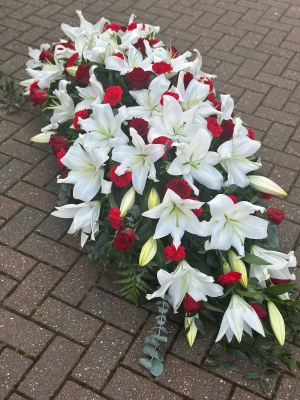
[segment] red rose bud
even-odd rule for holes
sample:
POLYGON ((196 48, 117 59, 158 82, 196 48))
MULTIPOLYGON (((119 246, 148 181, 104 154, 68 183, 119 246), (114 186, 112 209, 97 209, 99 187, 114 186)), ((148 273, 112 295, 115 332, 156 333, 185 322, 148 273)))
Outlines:
POLYGON ((79 55, 77 52, 75 53, 70 57, 66 63, 65 68, 71 67, 74 66, 75 61, 78 59, 79 55))
POLYGON ((166 184, 166 190, 169 189, 173 190, 173 191, 183 199, 187 199, 190 197, 191 193, 191 189, 187 182, 184 180, 175 178, 171 180, 166 184))
POLYGON ((125 79, 130 86, 136 89, 139 89, 147 84, 150 79, 151 75, 151 71, 144 71, 142 68, 138 67, 139 68, 135 68, 130 72, 125 75, 125 79))
POLYGON ((293 281, 290 279, 280 279, 270 278, 270 280, 274 286, 275 285, 284 284, 290 283, 293 281))
POLYGON ((267 317, 267 313, 265 309, 257 303, 251 302, 248 304, 253 308, 260 319, 263 319, 267 317))
POLYGON ((42 50, 39 56, 39 61, 44 62, 48 61, 51 62, 53 58, 52 54, 49 52, 45 50, 42 50))
POLYGON ((146 50, 144 42, 144 40, 148 40, 147 39, 141 38, 139 38, 137 42, 134 44, 132 45, 137 49, 144 55, 146 55, 146 50))
POLYGON ((219 282, 223 285, 236 283, 242 276, 242 274, 231 270, 227 273, 219 276, 217 280, 219 282))
POLYGON ((221 138, 228 139, 232 138, 233 133, 235 125, 233 123, 231 119, 227 120, 223 120, 221 124, 221 127, 223 131, 221 134, 221 138))
POLYGON ((111 226, 113 229, 118 230, 125 225, 123 221, 122 218, 120 218, 121 213, 119 209, 115 207, 110 209, 108 218, 111 226))
POLYGON ((79 65, 75 75, 74 79, 81 82, 85 84, 88 84, 89 82, 90 76, 89 72, 90 68, 90 66, 86 65, 79 65))
POLYGON ((186 295, 182 302, 185 312, 185 313, 190 314, 195 313, 200 311, 200 312, 204 311, 204 307, 202 305, 200 301, 195 301, 187 292, 186 295))
POLYGON ((148 133, 149 129, 149 123, 145 120, 142 118, 137 118, 133 117, 129 125, 129 128, 134 128, 140 136, 144 139, 145 139, 148 133))
POLYGON ((125 187, 131 182, 132 178, 132 172, 128 171, 121 175, 120 176, 115 173, 115 171, 120 164, 119 165, 113 166, 110 169, 109 177, 114 184, 118 187, 125 187))
POLYGON ((110 86, 112 87, 108 87, 104 95, 104 97, 103 99, 104 103, 109 104, 112 106, 116 106, 121 100, 123 92, 122 88, 119 86, 110 86))
POLYGON ((261 194, 264 199, 268 200, 272 198, 273 198, 274 195, 273 194, 265 193, 262 192, 261 194))
POLYGON ((83 109, 78 111, 74 114, 73 123, 74 128, 78 130, 82 128, 81 127, 78 122, 78 118, 85 119, 86 119, 88 115, 88 111, 87 109, 83 109))
POLYGON ((121 26, 120 25, 115 23, 110 23, 112 24, 109 24, 105 26, 104 25, 103 32, 104 32, 109 29, 111 29, 113 31, 119 32, 117 31, 121 30, 121 26))
POLYGON ((61 161, 61 160, 66 154, 66 152, 64 148, 62 148, 56 155, 56 159, 57 163, 62 170, 65 166, 61 161))
POLYGON ((118 232, 114 240, 114 243, 115 247, 118 251, 122 251, 126 252, 130 250, 133 246, 135 242, 135 232, 131 230, 123 230, 125 231, 118 232))
POLYGON ((51 135, 50 137, 49 144, 52 150, 53 154, 55 154, 55 155, 62 149, 66 149, 68 146, 68 142, 65 136, 59 136, 51 135))
POLYGON ((248 136, 251 140, 255 140, 255 134, 253 130, 251 129, 253 128, 249 128, 248 131, 248 136))
POLYGON ((45 90, 40 89, 38 86, 38 82, 34 82, 30 85, 29 90, 29 95, 31 103, 35 106, 43 104, 46 102, 47 102, 47 91, 45 90))
POLYGON ((172 67, 170 64, 163 61, 159 62, 157 62, 152 65, 152 69, 155 74, 159 75, 167 73, 169 73, 172 71, 172 67))
POLYGON ((213 137, 217 137, 216 138, 220 137, 220 136, 223 131, 221 127, 218 123, 216 119, 209 117, 211 118, 207 118, 207 129, 212 133, 213 137))
POLYGON ((277 225, 279 225, 282 221, 284 218, 285 212, 281 210, 274 208, 268 208, 266 214, 267 212, 268 219, 273 223, 277 225))
POLYGON ((238 198, 235 196, 231 194, 227 195, 227 197, 229 197, 233 202, 235 205, 238 201, 238 198))
POLYGON ((173 260, 177 261, 182 259, 185 258, 185 250, 184 246, 180 245, 179 245, 177 249, 175 247, 173 243, 172 244, 164 248, 164 250, 165 258, 168 260, 173 260))
POLYGON ((163 105, 164 105, 164 96, 170 96, 174 98, 178 101, 179 99, 179 95, 176 93, 171 92, 167 91, 165 92, 161 95, 160 104, 163 105))
MULTIPOLYGON (((191 209, 191 210, 198 218, 202 215, 203 211, 203 207, 202 207, 195 209, 191 209)), ((190 197, 189 199, 199 201, 197 198, 190 197)))
POLYGON ((170 138, 163 136, 159 136, 161 137, 155 138, 152 142, 152 144, 164 144, 165 146, 166 147, 167 145, 167 148, 164 149, 167 151, 161 156, 161 158, 165 158, 167 155, 167 153, 172 147, 173 142, 172 141, 170 138))

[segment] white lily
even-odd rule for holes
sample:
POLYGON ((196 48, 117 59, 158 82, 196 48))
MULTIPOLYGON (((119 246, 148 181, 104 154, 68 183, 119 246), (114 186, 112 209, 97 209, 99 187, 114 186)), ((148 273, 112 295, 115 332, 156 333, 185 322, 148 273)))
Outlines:
POLYGON ((103 101, 104 92, 102 84, 97 80, 95 75, 92 73, 89 80, 90 84, 91 85, 84 88, 76 87, 77 91, 78 91, 79 95, 83 100, 77 104, 75 108, 75 112, 85 109, 92 109, 94 104, 101 104, 103 101))
POLYGON ((206 296, 217 297, 223 295, 223 288, 218 284, 214 283, 213 277, 204 274, 189 265, 186 260, 181 260, 175 271, 171 273, 161 269, 157 272, 157 278, 161 286, 158 290, 153 293, 146 296, 148 300, 158 297, 163 297, 167 291, 171 297, 169 301, 173 308, 175 313, 183 300, 187 292, 195 301, 208 301, 206 296))
POLYGON ((235 126, 234 128, 233 135, 233 139, 235 139, 239 137, 240 136, 248 136, 248 132, 247 128, 243 125, 243 121, 238 117, 233 120, 235 126))
POLYGON ((60 105, 57 101, 53 100, 54 105, 46 108, 54 110, 51 118, 50 119, 53 129, 57 129, 59 124, 73 119, 75 111, 73 99, 68 95, 66 88, 69 82, 65 80, 60 80, 58 89, 54 90, 53 94, 57 97, 60 102, 60 105))
POLYGON ((92 201, 78 204, 68 204, 61 207, 56 207, 56 211, 52 212, 51 215, 61 218, 74 218, 74 219, 68 231, 69 234, 74 234, 80 229, 82 230, 81 235, 81 247, 84 246, 90 234, 91 234, 91 239, 95 241, 95 234, 99 229, 99 217, 101 206, 101 201, 92 201))
POLYGON ((187 199, 183 199, 172 190, 168 189, 162 202, 157 206, 143 213, 142 215, 148 218, 159 219, 153 238, 158 239, 166 236, 170 234, 172 235, 174 245, 177 249, 180 244, 185 231, 186 231, 199 236, 205 236, 205 232, 199 220, 191 210, 193 209, 200 208, 204 203, 199 201, 187 199))
POLYGON ((89 203, 101 188, 101 193, 109 194, 111 191, 112 182, 104 181, 104 173, 105 161, 107 161, 109 157, 106 150, 101 148, 99 149, 88 149, 84 150, 77 141, 71 146, 67 153, 61 160, 64 165, 70 169, 67 177, 63 179, 58 178, 57 183, 69 183, 74 184, 73 197, 89 203))
POLYGON ((211 143, 211 138, 208 132, 204 129, 200 128, 195 135, 189 145, 182 143, 176 144, 177 150, 176 154, 177 156, 170 165, 168 172, 171 175, 182 175, 184 180, 186 180, 197 195, 199 194, 198 188, 193 184, 194 180, 211 189, 220 190, 223 183, 223 178, 221 173, 212 166, 221 162, 218 153, 208 151, 211 143))
POLYGON ((51 47, 49 44, 41 44, 40 47, 40 49, 31 49, 33 48, 29 47, 29 56, 32 58, 26 62, 26 66, 33 69, 35 68, 42 67, 43 63, 39 59, 41 54, 43 50, 47 50, 46 51, 51 47))
POLYGON ((191 61, 186 69, 186 71, 187 71, 192 73, 195 79, 199 79, 201 77, 207 77, 211 79, 212 78, 216 78, 216 75, 213 75, 205 73, 201 70, 202 64, 202 57, 200 53, 197 49, 193 49, 193 50, 196 54, 196 57, 192 62, 191 61))
POLYGON ((30 141, 38 143, 48 143, 50 139, 51 135, 57 133, 54 131, 49 131, 45 132, 41 132, 41 133, 34 136, 30 139, 30 141))
POLYGON ((220 125, 222 121, 231 119, 231 117, 234 107, 234 102, 230 95, 222 95, 220 96, 221 100, 221 114, 218 114, 217 119, 217 120, 220 125))
POLYGON ((83 33, 86 33, 87 36, 90 37, 95 33, 101 33, 103 30, 105 24, 109 21, 104 18, 103 18, 94 25, 87 21, 83 16, 81 11, 77 10, 76 13, 80 19, 80 27, 73 27, 67 24, 63 23, 61 24, 61 28, 66 35, 72 40, 75 41, 78 36, 83 33))
POLYGON ((240 256, 244 256, 245 252, 244 247, 244 242, 245 238, 260 239, 267 237, 267 230, 268 222, 261 218, 250 215, 256 211, 264 212, 264 207, 256 206, 249 202, 243 201, 234 204, 232 200, 227 196, 223 194, 218 194, 214 199, 208 202, 212 218, 209 222, 203 221, 202 223, 207 235, 211 235, 210 241, 205 241, 205 249, 208 250, 212 249, 227 250, 232 246, 237 250, 240 256))
POLYGON ((129 50, 126 57, 123 59, 114 56, 110 56, 105 59, 105 63, 106 69, 118 71, 123 75, 131 71, 135 68, 142 68, 143 70, 147 70, 151 68, 153 60, 153 54, 145 58, 144 59, 142 54, 139 50, 132 46, 129 50))
POLYGON ((247 332, 252 337, 252 328, 263 336, 265 336, 264 330, 261 322, 258 316, 253 308, 239 296, 235 294, 233 294, 229 305, 223 317, 218 335, 215 342, 219 341, 225 334, 229 343, 231 341, 234 335, 239 342, 241 342, 243 333, 243 331, 247 332))
POLYGON ((157 183, 156 174, 156 170, 154 164, 165 152, 164 145, 160 144, 145 144, 144 141, 134 128, 130 128, 130 135, 132 138, 132 142, 133 146, 119 145, 114 148, 112 154, 112 160, 122 163, 120 164, 115 171, 117 175, 121 175, 128 171, 132 171, 132 183, 134 188, 139 194, 143 194, 143 193, 147 178, 151 179, 157 183))
POLYGON ((282 196, 287 196, 287 194, 281 187, 271 180, 270 179, 263 176, 255 175, 251 175, 248 177, 250 185, 259 191, 266 193, 271 194, 282 196))

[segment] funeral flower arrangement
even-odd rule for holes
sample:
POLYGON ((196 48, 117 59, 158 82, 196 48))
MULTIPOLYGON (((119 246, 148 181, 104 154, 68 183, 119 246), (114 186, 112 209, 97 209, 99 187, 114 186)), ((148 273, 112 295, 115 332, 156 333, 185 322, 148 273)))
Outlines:
MULTIPOLYGON (((203 321, 219 326, 216 342, 226 336, 229 342, 246 343, 250 357, 256 343, 252 338, 252 330, 265 337, 276 338, 280 345, 284 345, 286 329, 297 331, 293 323, 299 302, 290 300, 288 292, 295 286, 295 276, 289 268, 297 266, 293 251, 286 254, 279 252, 274 226, 282 221, 285 212, 263 205, 273 195, 286 196, 285 192, 276 184, 256 171, 262 166, 257 152, 261 146, 254 133, 234 111, 234 100, 227 94, 217 97, 213 82, 214 76, 202 71, 202 58, 197 49, 194 58, 189 51, 181 55, 172 45, 165 45, 155 36, 160 28, 136 21, 131 17, 127 26, 120 26, 103 18, 94 25, 85 20, 81 12, 77 11, 80 21, 79 28, 62 23, 62 29, 67 38, 51 45, 43 43, 38 50, 30 49, 27 71, 31 78, 21 83, 34 106, 42 104, 47 124, 40 133, 32 138, 33 142, 49 143, 62 171, 58 179, 61 186, 59 207, 51 214, 60 218, 74 218, 68 233, 75 234, 81 230, 81 246, 87 244, 91 258, 101 263, 105 273, 117 273, 123 296, 134 302, 156 299, 159 306, 158 325, 152 336, 147 338, 144 352, 151 357, 139 361, 155 375, 161 374, 163 358, 158 346, 166 341, 164 324, 170 304, 176 313, 182 303, 185 313, 184 324, 189 346, 193 344, 198 330, 204 332, 203 321)), ((279 354, 285 362, 284 353, 279 354)))

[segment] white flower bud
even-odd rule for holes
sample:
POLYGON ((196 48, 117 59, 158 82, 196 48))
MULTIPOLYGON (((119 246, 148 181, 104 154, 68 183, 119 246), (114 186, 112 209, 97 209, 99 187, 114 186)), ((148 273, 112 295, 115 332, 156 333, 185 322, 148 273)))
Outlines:
POLYGON ((196 337, 198 330, 195 324, 194 319, 194 318, 198 318, 198 314, 196 314, 195 317, 186 317, 185 315, 184 322, 184 326, 186 330, 188 326, 189 327, 190 327, 189 331, 186 335, 187 340, 190 347, 192 347, 196 337))
POLYGON ((157 251, 157 241, 152 237, 149 238, 149 239, 144 245, 141 250, 139 260, 139 265, 143 267, 144 266, 148 264, 154 257, 157 251))
POLYGON ((278 309, 273 302, 269 301, 268 302, 268 310, 271 326, 276 337, 280 345, 283 346, 283 345, 285 341, 285 324, 282 316, 278 309))
POLYGON ((248 276, 246 268, 244 263, 239 256, 234 253, 234 251, 230 250, 228 252, 228 257, 230 266, 233 271, 238 272, 242 274, 241 278, 239 280, 240 284, 246 288, 248 287, 248 276))
POLYGON ((121 202, 120 209, 121 212, 120 216, 123 217, 127 214, 127 212, 131 209, 134 204, 135 200, 135 191, 133 187, 131 187, 126 193, 123 198, 121 202))
POLYGON ((31 142, 42 143, 48 143, 51 135, 57 133, 53 131, 46 131, 48 132, 43 132, 34 136, 30 139, 31 142))
POLYGON ((158 193, 155 188, 152 188, 149 195, 148 202, 148 209, 154 208, 160 204, 160 198, 158 193))
POLYGON ((278 185, 274 182, 268 178, 262 176, 252 175, 248 175, 247 178, 249 179, 250 185, 259 191, 270 194, 282 196, 287 196, 287 193, 278 185))

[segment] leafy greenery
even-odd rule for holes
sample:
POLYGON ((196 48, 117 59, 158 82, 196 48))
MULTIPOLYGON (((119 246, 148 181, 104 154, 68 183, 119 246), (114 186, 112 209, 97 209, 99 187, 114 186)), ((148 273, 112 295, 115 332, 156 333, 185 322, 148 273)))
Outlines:
MULTIPOLYGON (((8 108, 6 107, 10 106, 17 108, 20 108, 27 101, 22 92, 19 86, 16 87, 16 82, 13 78, 9 80, 6 77, 5 80, 3 84, 0 84, 0 90, 5 93, 1 97, 0 95, 0 99, 1 107, 8 108)), ((4 72, 0 71, 0 81, 3 77, 3 73, 4 72)), ((13 109, 9 112, 14 112, 15 110, 13 109)))

